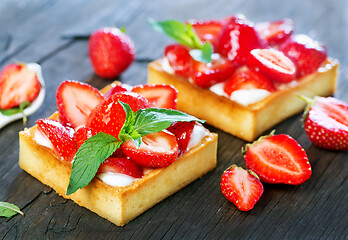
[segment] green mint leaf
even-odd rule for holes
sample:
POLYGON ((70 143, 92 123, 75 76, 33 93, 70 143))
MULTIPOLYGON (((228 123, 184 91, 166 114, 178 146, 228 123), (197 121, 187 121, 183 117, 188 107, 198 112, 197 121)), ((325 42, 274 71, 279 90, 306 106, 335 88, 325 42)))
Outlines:
POLYGON ((124 125, 123 126, 120 131, 119 135, 119 139, 123 142, 129 140, 131 137, 129 135, 132 131, 134 119, 134 113, 128 104, 121 102, 123 101, 118 101, 123 108, 126 114, 125 121, 124 125))
POLYGON ((0 111, 1 113, 6 116, 10 116, 18 113, 23 113, 23 110, 29 106, 30 106, 30 102, 29 101, 25 101, 23 102, 18 106, 20 107, 9 108, 11 109, 4 109, 6 110, 0 109, 0 111))
POLYGON ((197 61, 203 62, 206 63, 210 63, 211 61, 211 56, 213 52, 212 47, 212 46, 208 40, 203 46, 203 48, 201 49, 193 49, 189 52, 192 57, 193 58, 197 61))
POLYGON ((66 194, 69 195, 89 184, 89 183, 94 177, 100 165, 119 148, 122 142, 119 142, 114 136, 101 132, 86 140, 81 146, 77 152, 74 159, 67 192, 66 194))
POLYGON ((141 109, 134 113, 135 117, 134 125, 134 129, 140 136, 144 136, 148 134, 153 133, 159 132, 169 127, 173 122, 177 122, 179 121, 183 122, 196 121, 204 123, 205 121, 192 116, 182 112, 176 110, 168 109, 148 108, 146 109, 141 109))
POLYGON ((23 215, 23 213, 16 205, 6 202, 0 202, 0 216, 3 217, 11 217, 19 213, 19 214, 23 215))

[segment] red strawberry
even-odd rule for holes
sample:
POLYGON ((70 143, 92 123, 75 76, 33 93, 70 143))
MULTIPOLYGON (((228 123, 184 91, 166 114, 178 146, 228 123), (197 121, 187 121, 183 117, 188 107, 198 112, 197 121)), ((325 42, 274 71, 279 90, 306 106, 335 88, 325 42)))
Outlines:
POLYGON ((279 46, 279 50, 283 52, 287 56, 297 65, 297 76, 300 77, 310 73, 315 72, 326 59, 327 57, 327 52, 326 47, 318 42, 313 40, 305 35, 296 35, 289 39, 279 46))
POLYGON ((149 134, 143 137, 142 138, 142 142, 138 150, 135 146, 133 141, 129 140, 123 143, 122 146, 123 153, 133 161, 139 165, 143 167, 152 168, 159 168, 166 167, 173 163, 176 159, 178 155, 178 144, 176 140, 175 135, 169 132, 164 130, 164 131, 149 134))
POLYGON ((192 79, 195 84, 203 88, 207 88, 217 83, 225 81, 228 78, 233 74, 236 68, 235 64, 234 64, 226 58, 223 57, 218 54, 213 54, 211 63, 206 63, 193 60, 191 76, 192 79))
POLYGON ((227 80, 225 85, 224 88, 225 93, 229 95, 229 97, 232 93, 234 91, 242 89, 264 89, 271 92, 275 90, 275 88, 270 80, 259 73, 252 70, 249 70, 245 71, 239 72, 234 75, 228 80, 227 80))
POLYGON ((295 25, 292 19, 286 18, 283 19, 270 22, 263 22, 255 24, 255 28, 256 30, 262 38, 266 39, 269 44, 273 46, 279 44, 283 42, 290 37, 293 32, 295 28, 295 25))
POLYGON ((89 40, 88 45, 89 56, 93 67, 96 74, 104 78, 112 78, 116 77, 129 67, 129 65, 134 61, 135 57, 135 49, 134 45, 132 41, 127 35, 123 33, 117 28, 104 28, 96 31, 92 34, 89 40))
POLYGON ((71 81, 67 80, 60 84, 57 90, 56 95, 56 100, 59 114, 59 118, 62 123, 66 125, 70 126, 74 128, 85 125, 87 118, 91 112, 104 98, 102 94, 98 90, 91 86, 87 84, 76 81, 71 81))
POLYGON ((210 41, 214 48, 215 49, 217 49, 218 42, 217 40, 220 32, 223 26, 223 25, 222 21, 212 20, 208 21, 198 20, 190 20, 189 22, 193 27, 198 36, 203 42, 210 41))
POLYGON ((268 136, 263 137, 251 144, 247 146, 247 150, 244 156, 246 165, 248 168, 252 170, 260 177, 261 181, 269 183, 281 183, 295 185, 303 184, 311 175, 312 170, 305 151, 294 139, 289 136, 281 133, 280 135, 268 136))
POLYGON ((106 172, 117 173, 125 174, 135 178, 141 178, 143 175, 143 169, 140 167, 135 163, 129 159, 124 157, 114 158, 116 157, 110 157, 104 161, 100 166, 98 170, 97 174, 106 172))
POLYGON ((192 60, 193 60, 189 52, 188 48, 182 45, 178 44, 174 44, 167 46, 165 49, 165 55, 174 71, 177 74, 184 77, 189 77, 190 75, 192 60))
POLYGON ((27 101, 31 102, 36 99, 40 91, 41 85, 35 72, 28 69, 25 64, 9 64, 1 71, 0 76, 0 109, 7 109, 19 106, 22 102, 27 101))
POLYGON ((107 98, 116 93, 120 92, 124 92, 131 91, 132 87, 130 85, 121 83, 122 84, 112 84, 112 88, 107 91, 104 95, 105 98, 107 98))
POLYGON ((77 150, 76 142, 74 140, 74 131, 72 128, 64 126, 59 122, 55 120, 49 119, 40 119, 36 121, 39 130, 49 139, 58 155, 66 161, 72 161, 77 150))
POLYGON ((273 49, 253 49, 250 53, 248 60, 248 66, 258 71, 267 77, 275 81, 280 82, 289 82, 296 78, 296 67, 294 63, 280 51, 273 49))
POLYGON ((178 154, 180 155, 185 152, 188 146, 188 144, 190 140, 194 126, 195 126, 196 122, 176 122, 172 124, 167 130, 175 135, 176 139, 178 144, 179 150, 178 154))
POLYGON ((160 108, 172 109, 176 109, 177 103, 177 99, 178 91, 171 85, 161 84, 163 85, 152 85, 144 84, 146 85, 141 85, 135 86, 131 91, 140 94, 146 98, 151 106, 151 107, 160 108))
POLYGON ((223 174, 221 180, 221 190, 223 194, 228 200, 236 205, 238 209, 244 211, 248 211, 252 209, 263 193, 264 189, 262 184, 259 179, 257 175, 251 171, 252 170, 247 171, 242 168, 232 165, 223 174))
POLYGON ((266 48, 267 44, 264 40, 260 38, 258 34, 255 30, 252 23, 246 19, 238 16, 232 16, 223 27, 220 33, 219 37, 219 41, 218 52, 232 61, 238 64, 245 64, 248 56, 251 50, 257 48, 266 48))
POLYGON ((84 142, 89 138, 97 134, 96 133, 92 128, 85 127, 81 127, 83 128, 80 128, 75 132, 74 139, 77 145, 77 149, 79 149, 84 142))
POLYGON ((148 101, 142 96, 136 93, 130 92, 122 92, 114 94, 102 102, 95 108, 93 110, 87 119, 86 127, 90 127, 97 132, 103 132, 114 136, 118 138, 119 133, 124 124, 126 115, 124 109, 118 101, 121 101, 128 104, 134 112, 142 108, 146 108, 150 107, 148 101))
POLYGON ((332 150, 348 150, 348 103, 342 101, 331 97, 323 98, 325 97, 317 97, 312 100, 307 100, 311 102, 309 106, 309 110, 305 116, 305 122, 304 127, 307 134, 309 138, 316 146, 332 150))

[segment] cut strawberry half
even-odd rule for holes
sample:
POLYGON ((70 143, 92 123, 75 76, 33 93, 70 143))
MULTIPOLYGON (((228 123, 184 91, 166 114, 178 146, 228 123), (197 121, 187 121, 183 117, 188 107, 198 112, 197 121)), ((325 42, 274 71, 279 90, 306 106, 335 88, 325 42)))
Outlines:
POLYGON ((313 40, 306 35, 294 35, 278 47, 280 51, 281 51, 295 63, 297 67, 297 76, 300 77, 315 72, 326 59, 327 57, 327 52, 326 47, 318 42, 313 40))
POLYGON ((19 106, 22 102, 27 101, 31 102, 36 99, 39 94, 41 87, 41 85, 35 72, 28 69, 25 64, 9 64, 1 71, 0 76, 0 109, 7 109, 19 106))
POLYGON ((41 133, 48 138, 57 154, 65 161, 71 162, 74 157, 77 150, 76 143, 74 139, 74 131, 71 127, 64 126, 59 122, 55 120, 49 119, 40 119, 36 121, 38 128, 41 133))
POLYGON ((175 135, 165 130, 163 131, 149 134, 143 137, 142 138, 142 142, 138 150, 131 139, 127 141, 122 144, 122 149, 124 154, 139 165, 143 167, 154 168, 159 168, 166 167, 173 163, 176 159, 178 155, 178 144, 175 135))
POLYGON ((97 134, 96 133, 92 128, 85 127, 81 127, 76 131, 74 135, 74 139, 76 143, 77 147, 78 150, 84 142, 89 138, 97 134))
POLYGON ((188 48, 180 44, 174 44, 167 46, 165 49, 165 55, 174 71, 177 74, 184 77, 189 77, 190 75, 192 60, 193 60, 189 52, 188 48))
POLYGON ((114 84, 110 85, 113 87, 111 89, 107 91, 104 95, 105 98, 107 98, 116 93, 123 92, 131 91, 132 87, 133 86, 129 86, 131 85, 120 83, 122 84, 114 84))
POLYGON ((187 148, 196 122, 176 122, 172 124, 167 130, 175 135, 176 139, 178 144, 179 150, 178 154, 180 155, 184 153, 185 152, 187 148))
POLYGON ((232 165, 223 174, 221 180, 221 190, 226 199, 236 205, 238 209, 244 211, 248 211, 252 209, 263 193, 264 189, 262 184, 256 174, 251 171, 247 171, 242 168, 232 165))
POLYGON ((221 56, 218 54, 213 54, 211 63, 206 63, 193 60, 191 76, 192 79, 195 84, 203 88, 207 88, 217 83, 223 82, 233 74, 237 66, 226 58, 221 56))
POLYGON ((311 176, 312 170, 305 151, 294 139, 289 136, 284 134, 262 137, 253 143, 254 144, 247 145, 247 150, 244 156, 246 165, 250 169, 252 170, 260 177, 261 181, 269 183, 280 183, 294 185, 298 185, 303 183, 311 176))
POLYGON ((224 88, 225 93, 230 96, 234 91, 244 89, 262 89, 266 90, 270 92, 275 91, 275 88, 272 82, 267 78, 261 74, 252 70, 248 70, 240 72, 239 72, 234 75, 228 80, 227 80, 225 85, 224 88))
POLYGON ((193 27, 199 38, 204 42, 208 41, 212 44, 214 49, 217 49, 218 42, 217 42, 219 34, 223 26, 223 21, 213 20, 206 21, 202 20, 190 20, 189 22, 193 27))
POLYGON ((56 99, 60 121, 65 125, 70 126, 74 128, 85 125, 87 118, 91 112, 104 98, 102 94, 98 90, 91 86, 87 84, 76 81, 67 80, 60 84, 57 90, 56 95, 56 99))
POLYGON ((323 148, 333 150, 348 150, 348 103, 342 101, 331 97, 316 97, 312 102, 309 110, 305 117, 305 122, 304 127, 307 134, 312 143, 317 146, 323 148))
POLYGON ((255 28, 256 30, 262 38, 266 39, 269 44, 273 46, 281 43, 288 39, 294 31, 295 27, 293 20, 288 18, 283 19, 270 22, 263 22, 255 24, 255 28))
POLYGON ((94 108, 90 114, 87 119, 86 126, 91 128, 98 133, 98 132, 102 132, 113 135, 114 137, 118 138, 119 133, 123 126, 125 121, 126 114, 121 104, 117 101, 121 101, 128 104, 134 113, 141 108, 149 108, 150 106, 148 102, 144 97, 139 94, 131 92, 120 92, 114 94, 105 100, 101 102, 98 106, 94 108))
POLYGON ((289 82, 295 79, 296 75, 296 67, 294 63, 280 51, 273 49, 253 49, 250 53, 248 60, 248 66, 253 69, 260 72, 267 77, 275 81, 280 82, 289 82))
POLYGON ((120 157, 116 158, 114 157, 110 157, 104 161, 100 166, 97 172, 97 174, 104 173, 118 173, 125 174, 132 177, 137 178, 141 178, 143 175, 143 169, 135 163, 129 159, 124 157, 120 157))

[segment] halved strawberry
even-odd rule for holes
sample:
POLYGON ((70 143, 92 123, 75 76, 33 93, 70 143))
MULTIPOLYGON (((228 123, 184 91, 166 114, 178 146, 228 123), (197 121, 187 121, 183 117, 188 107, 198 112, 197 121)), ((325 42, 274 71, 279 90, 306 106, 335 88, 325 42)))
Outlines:
POLYGON ((334 150, 348 150, 348 103, 342 101, 331 97, 317 97, 310 101, 309 111, 305 115, 305 122, 304 127, 307 134, 312 143, 317 146, 327 149, 334 150))
POLYGON ((77 147, 78 150, 84 142, 89 138, 97 134, 92 128, 85 127, 81 127, 76 131, 74 135, 74 139, 76 143, 77 147))
POLYGON ((126 114, 123 108, 118 101, 121 101, 128 104, 134 112, 142 108, 146 108, 150 107, 149 103, 144 97, 139 94, 131 92, 120 92, 114 94, 100 103, 98 106, 93 109, 91 113, 88 117, 86 122, 86 126, 91 128, 97 132, 103 132, 114 136, 118 138, 119 133, 124 124, 125 120, 126 114))
POLYGON ((39 131, 45 135, 52 144, 52 145, 59 156, 66 161, 71 162, 77 150, 76 143, 74 139, 74 131, 71 127, 64 126, 59 122, 55 120, 49 119, 40 119, 36 121, 39 131))
POLYGON ((178 155, 178 144, 175 135, 165 130, 163 131, 149 134, 143 137, 142 138, 142 142, 138 150, 135 146, 133 141, 129 140, 125 142, 121 145, 124 154, 139 165, 143 167, 154 168, 159 168, 166 167, 173 163, 176 159, 178 155))
POLYGON ((269 44, 273 46, 281 43, 290 37, 293 32, 295 28, 295 25, 292 19, 286 18, 283 19, 270 22, 263 22, 255 24, 255 28, 256 30, 262 38, 266 39, 269 44))
POLYGON ((171 44, 173 45, 168 45, 165 49, 165 55, 174 71, 177 74, 184 77, 189 77, 190 75, 192 60, 193 60, 189 52, 188 48, 180 44, 171 44))
POLYGON ((102 94, 98 90, 91 86, 87 84, 76 81, 65 80, 58 88, 56 94, 56 99, 60 121, 65 125, 70 126, 74 128, 85 125, 87 118, 91 112, 104 98, 102 94))
POLYGON ((177 99, 178 91, 171 85, 161 84, 163 85, 154 85, 144 84, 146 85, 141 85, 135 86, 131 91, 140 94, 146 98, 151 106, 151 107, 160 108, 172 109, 176 109, 177 103, 177 99))
POLYGON ((116 158, 114 157, 110 157, 104 161, 100 166, 97 172, 97 174, 106 172, 107 173, 119 173, 128 175, 135 178, 141 178, 143 175, 143 169, 135 163, 129 159, 124 157, 120 157, 116 158))
POLYGON ((250 53, 248 60, 248 66, 253 69, 260 72, 267 77, 275 81, 280 82, 289 82, 295 79, 296 75, 296 67, 294 63, 280 51, 273 49, 253 49, 250 53))
POLYGON ((239 16, 232 16, 223 27, 220 33, 218 42, 219 42, 217 51, 227 58, 235 63, 242 65, 246 63, 247 58, 251 50, 257 48, 264 48, 269 47, 265 40, 261 38, 255 30, 252 23, 248 20, 239 16))
POLYGON ((229 95, 230 96, 234 91, 244 89, 263 89, 271 92, 275 90, 275 88, 270 80, 261 74, 252 70, 247 70, 245 71, 239 72, 234 75, 228 80, 227 80, 225 85, 224 88, 225 93, 229 95))
POLYGON ((195 84, 203 88, 207 88, 217 83, 225 81, 228 78, 233 74, 237 66, 226 58, 221 56, 218 54, 213 54, 211 63, 206 63, 193 60, 192 63, 192 71, 190 76, 195 84))
POLYGON ((247 171, 242 168, 235 165, 231 165, 223 174, 221 180, 221 190, 223 194, 228 200, 236 205, 238 209, 244 211, 248 211, 252 209, 263 193, 264 189, 262 184, 259 179, 257 175, 251 171, 252 170, 247 171))
POLYGON ((7 109, 19 106, 22 102, 27 101, 31 102, 36 99, 40 91, 41 85, 35 72, 28 69, 25 64, 9 64, 1 71, 0 76, 0 109, 7 109))
POLYGON ((176 122, 171 125, 167 130, 175 135, 176 139, 178 144, 179 150, 178 154, 180 155, 185 152, 188 146, 192 133, 193 130, 196 123, 196 122, 192 121, 194 122, 176 122))
POLYGON ((297 76, 300 77, 310 73, 315 72, 326 59, 327 57, 327 52, 326 47, 318 42, 313 40, 306 35, 294 35, 286 41, 279 46, 279 50, 281 51, 295 63, 297 67, 297 76))
POLYGON ((108 90, 104 95, 105 98, 107 98, 116 93, 120 92, 124 92, 131 91, 132 88, 133 87, 127 84, 122 83, 120 84, 114 84, 113 82, 111 89, 108 90))
POLYGON ((248 146, 244 156, 246 165, 247 167, 255 172, 263 182, 272 183, 281 183, 285 184, 298 185, 303 183, 311 176, 312 170, 305 151, 294 139, 289 136, 284 134, 268 136, 263 137, 248 146))
POLYGON ((223 22, 222 21, 214 20, 208 20, 210 21, 202 20, 189 20, 189 22, 193 27, 199 38, 204 42, 208 41, 212 44, 214 49, 217 49, 218 42, 217 41, 220 32, 223 26, 223 22))

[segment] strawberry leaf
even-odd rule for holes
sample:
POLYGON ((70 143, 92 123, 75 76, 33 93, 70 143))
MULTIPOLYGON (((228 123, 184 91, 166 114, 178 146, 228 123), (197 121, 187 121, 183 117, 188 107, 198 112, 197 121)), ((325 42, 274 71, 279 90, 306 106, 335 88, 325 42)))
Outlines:
POLYGON ((211 57, 213 50, 212 51, 212 46, 208 40, 203 46, 202 49, 193 49, 189 52, 192 58, 198 61, 206 63, 210 63, 211 61, 211 57))
POLYGON ((11 217, 19 213, 19 214, 23 215, 23 213, 16 205, 6 202, 0 202, 0 216, 3 217, 11 217))

